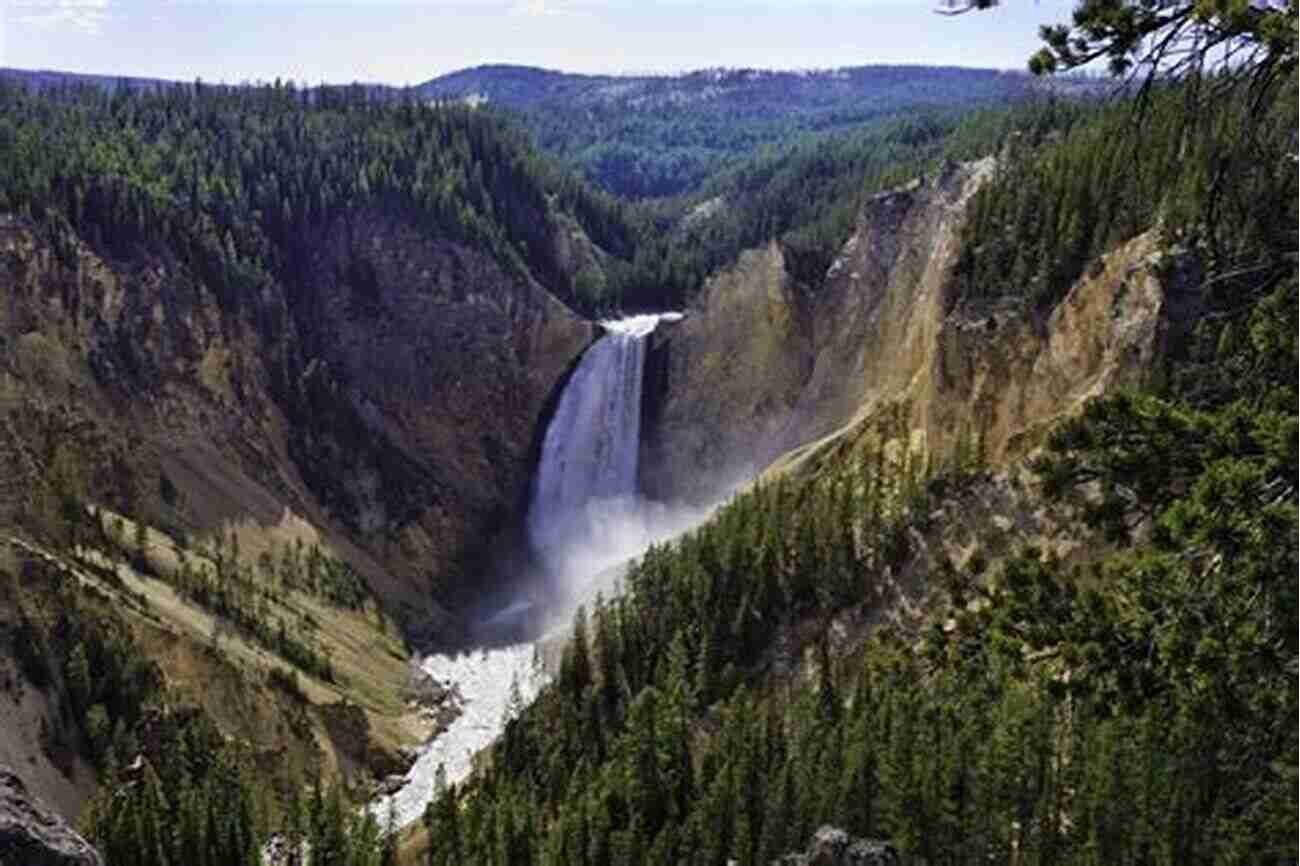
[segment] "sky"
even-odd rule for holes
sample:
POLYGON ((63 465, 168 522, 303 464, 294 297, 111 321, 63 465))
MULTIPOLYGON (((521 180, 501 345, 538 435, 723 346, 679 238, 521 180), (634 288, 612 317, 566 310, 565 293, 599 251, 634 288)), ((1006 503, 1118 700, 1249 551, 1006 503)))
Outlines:
POLYGON ((366 82, 412 85, 444 73, 484 63, 516 63, 584 73, 669 73, 715 67, 810 69, 881 63, 918 63, 1020 69, 1037 46, 1038 25, 1067 20, 1074 0, 1006 0, 992 11, 956 16, 936 15, 930 0, 331 0, 0 0, 0 66, 234 83, 290 79, 304 84, 366 82))

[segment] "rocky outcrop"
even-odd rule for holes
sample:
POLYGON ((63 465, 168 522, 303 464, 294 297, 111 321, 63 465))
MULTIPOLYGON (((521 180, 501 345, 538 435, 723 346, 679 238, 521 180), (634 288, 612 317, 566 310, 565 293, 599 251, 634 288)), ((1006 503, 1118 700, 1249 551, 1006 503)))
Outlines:
POLYGON ((1044 318, 1015 304, 989 307, 962 303, 942 319, 926 378, 913 393, 923 410, 914 415, 914 423, 926 432, 933 448, 950 447, 966 426, 983 432, 986 452, 994 462, 1022 456, 1038 445, 1055 420, 1077 411, 1087 399, 1111 389, 1142 384, 1156 373, 1171 332, 1184 327, 1190 308, 1184 287, 1191 283, 1159 253, 1154 233, 1145 233, 1114 249, 1097 262, 1044 318))
POLYGON ((653 353, 661 379, 641 458, 647 491, 660 500, 696 500, 752 467, 761 468, 793 449, 831 440, 889 409, 901 413, 915 443, 942 457, 964 436, 982 435, 984 452, 994 464, 1023 455, 1038 445, 1052 422, 1108 388, 1138 383, 1151 375, 1172 328, 1179 328, 1189 306, 1179 288, 1185 281, 1157 255, 1154 237, 1142 234, 1098 261, 1052 310, 1032 310, 1011 285, 1003 301, 976 305, 963 299, 952 275, 968 201, 992 175, 992 160, 946 166, 932 176, 867 200, 855 229, 815 295, 794 284, 786 274, 776 245, 752 252, 710 282, 684 322, 663 334, 653 353))
POLYGON ((794 283, 786 272, 779 246, 749 253, 736 265, 712 279, 680 327, 668 332, 657 349, 669 374, 642 457, 656 498, 698 500, 702 491, 751 467, 760 469, 788 450, 840 431, 872 405, 907 391, 931 356, 942 312, 943 279, 954 257, 965 202, 992 169, 985 162, 951 168, 937 176, 870 198, 861 212, 855 229, 815 295, 794 283), (743 347, 733 369, 701 362, 716 345, 726 347, 733 342, 743 347), (714 395, 715 412, 704 416, 696 405, 701 395, 714 395))
POLYGON ((776 243, 744 253, 734 266, 712 278, 682 321, 662 327, 653 337, 647 361, 640 476, 644 491, 651 499, 703 502, 716 493, 752 477, 783 450, 798 440, 801 431, 791 429, 794 409, 813 368, 813 331, 802 289, 789 278, 781 249, 776 243))
POLYGON ((824 826, 815 833, 807 852, 788 855, 776 863, 780 866, 897 866, 901 862, 897 850, 887 842, 854 838, 844 831, 830 826, 824 826))
POLYGON ((37 798, 29 793, 23 781, 10 768, 0 766, 0 866, 104 866, 99 854, 60 817, 51 811, 37 798))

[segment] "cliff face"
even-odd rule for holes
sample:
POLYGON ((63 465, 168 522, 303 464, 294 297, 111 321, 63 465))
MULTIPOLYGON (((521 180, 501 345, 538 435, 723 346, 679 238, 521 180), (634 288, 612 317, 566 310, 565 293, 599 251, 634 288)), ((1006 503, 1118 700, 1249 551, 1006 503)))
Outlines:
POLYGON ((546 402, 573 360, 591 339, 592 328, 531 279, 509 276, 486 255, 460 245, 428 242, 412 227, 378 213, 364 212, 335 224, 318 249, 313 283, 322 301, 309 328, 314 361, 319 358, 321 383, 337 394, 364 442, 322 439, 309 413, 290 436, 302 454, 298 464, 324 468, 325 474, 313 486, 342 512, 355 534, 380 541, 389 569, 445 581, 442 588, 453 593, 465 589, 459 567, 486 549, 525 501, 531 472, 531 445, 546 402), (358 451, 371 454, 367 463, 356 459, 358 451))
POLYGON ((658 499, 699 500, 748 467, 764 467, 791 450, 838 436, 889 406, 903 406, 913 440, 942 456, 964 436, 982 431, 984 452, 996 463, 1024 454, 1036 446, 1051 422, 1107 388, 1139 382, 1150 373, 1169 330, 1181 316, 1177 279, 1167 280, 1150 236, 1137 237, 1099 261, 1053 310, 1035 312, 1015 300, 978 306, 962 300, 952 275, 967 203, 994 170, 991 159, 942 169, 937 175, 870 198, 820 290, 813 294, 790 282, 776 245, 749 253, 738 264, 712 281, 685 321, 662 336, 655 349, 661 383, 642 455, 647 491, 658 499))
POLYGON ((39 452, 42 435, 33 413, 63 415, 105 449, 78 464, 91 500, 201 534, 237 522, 280 523, 288 510, 319 528, 331 545, 352 560, 382 598, 420 618, 435 611, 430 590, 457 590, 461 566, 492 538, 526 492, 533 433, 550 392, 590 337, 590 328, 526 275, 508 274, 493 260, 471 247, 430 239, 400 217, 360 211, 327 227, 313 245, 310 271, 289 288, 268 280, 232 307, 166 249, 141 249, 128 261, 107 261, 82 242, 56 250, 34 224, 9 216, 0 225, 0 408, 8 412, 8 433, 39 452))
POLYGON ((744 253, 736 265, 714 277, 681 322, 664 326, 654 335, 648 361, 640 472, 641 484, 651 499, 702 501, 749 478, 792 442, 791 419, 814 364, 813 326, 801 288, 790 279, 778 244, 744 253))

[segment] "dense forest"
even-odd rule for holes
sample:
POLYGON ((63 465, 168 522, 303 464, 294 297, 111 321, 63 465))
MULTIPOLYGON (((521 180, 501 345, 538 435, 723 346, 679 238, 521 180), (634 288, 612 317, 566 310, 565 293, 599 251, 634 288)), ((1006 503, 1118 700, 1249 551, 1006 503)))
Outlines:
POLYGON ((815 293, 852 230, 865 198, 932 172, 946 161, 976 159, 990 154, 1012 135, 1037 143, 1052 132, 1059 134, 1098 110, 1097 103, 1046 96, 1025 100, 1014 107, 973 111, 918 111, 907 118, 877 122, 835 137, 804 135, 781 147, 764 148, 708 181, 697 195, 642 206, 635 212, 649 225, 622 282, 624 302, 635 307, 652 298, 674 305, 686 304, 708 276, 746 250, 774 240, 781 244, 790 276, 815 293), (654 295, 644 293, 653 285, 654 295))
MULTIPOLYGON (((250 88, 206 87, 198 83, 138 92, 83 86, 33 92, 22 86, 0 87, 0 208, 37 219, 57 239, 65 225, 112 256, 129 258, 135 245, 165 245, 215 289, 233 313, 263 280, 276 279, 295 290, 309 308, 311 287, 302 284, 309 247, 323 227, 350 210, 371 204, 408 214, 428 235, 471 244, 490 252, 510 273, 533 276, 562 298, 577 304, 570 277, 557 261, 551 238, 555 210, 572 213, 600 247, 615 257, 629 255, 635 240, 617 202, 542 159, 520 133, 490 115, 462 106, 434 107, 379 98, 359 87, 297 92, 291 85, 250 88)), ((350 278, 364 293, 364 259, 350 278)))
MULTIPOLYGON (((619 309, 666 309, 686 305, 708 275, 745 249, 779 237, 787 249, 795 276, 815 287, 848 234, 862 197, 919 174, 945 158, 969 158, 992 151, 1011 129, 1026 128, 1034 138, 1090 110, 1089 104, 1043 95, 1017 109, 991 109, 971 115, 919 106, 908 118, 880 117, 837 136, 809 134, 759 149, 718 174, 693 196, 637 207, 596 189, 529 144, 523 118, 452 104, 426 105, 357 87, 297 91, 291 84, 235 89, 198 84, 151 88, 47 87, 38 91, 14 85, 0 89, 1 207, 36 219, 53 238, 68 228, 115 258, 129 258, 136 245, 166 246, 214 288, 233 313, 263 280, 274 279, 293 290, 296 311, 310 316, 313 290, 304 281, 312 245, 332 221, 365 205, 408 214, 430 236, 463 242, 489 251, 511 274, 531 276, 579 311, 591 316, 619 309), (571 273, 558 258, 554 240, 558 214, 569 214, 604 254, 598 266, 571 273)), ((369 291, 367 259, 359 252, 345 276, 360 299, 369 291)))
POLYGON ((1294 236, 1294 219, 1279 219, 1296 197, 1294 165, 1281 157, 1294 140, 1297 118, 1295 106, 1282 99, 1262 107, 1243 101, 1216 101, 1198 109, 1203 115, 1194 122, 1187 117, 1189 96, 1186 88, 1160 89, 1149 95, 1145 106, 1121 104, 1110 107, 1093 123, 1055 131, 1048 146, 1014 135, 998 167, 1000 180, 977 193, 971 218, 965 223, 959 273, 965 297, 989 301, 1015 295, 1044 310, 1060 299, 1069 287, 1104 252, 1160 222, 1165 244, 1183 249, 1204 249, 1223 273, 1247 269, 1251 281, 1294 263, 1284 255, 1294 236))
POLYGON ((1156 863, 1289 862, 1295 857, 1295 547, 1265 540, 1295 538, 1295 282, 1279 282, 1245 323, 1255 336, 1219 362, 1257 374, 1199 406, 1180 391, 1109 398, 1055 435, 1041 470, 1059 496, 1090 480, 1154 519, 1154 537, 1077 572, 1030 550, 988 580, 977 565, 929 577, 949 585, 949 603, 921 632, 881 630, 848 664, 834 665, 824 650, 815 683, 776 685, 766 677, 762 647, 774 632, 821 620, 876 593, 907 549, 908 527, 925 520, 935 500, 982 481, 978 462, 923 475, 908 465, 881 472, 879 452, 867 450, 808 481, 763 488, 734 502, 708 528, 645 558, 628 578, 628 595, 580 617, 557 684, 507 728, 489 770, 466 789, 449 789, 428 811, 433 863, 767 863, 826 821, 895 843, 911 862, 1156 863), (1168 453, 1186 456, 1175 473, 1153 468, 1168 453))
MULTIPOLYGON (((764 146, 781 144, 799 136, 847 133, 880 123, 902 119, 918 111, 963 110, 1007 104, 1035 93, 1047 93, 1053 86, 1020 73, 946 67, 906 66, 872 66, 800 72, 741 69, 705 70, 674 76, 582 76, 514 66, 482 66, 434 79, 414 89, 425 98, 479 98, 512 111, 533 135, 541 148, 579 169, 588 180, 621 197, 656 198, 692 193, 716 175, 764 146)), ((1069 89, 1081 93, 1098 89, 1082 79, 1069 89)))

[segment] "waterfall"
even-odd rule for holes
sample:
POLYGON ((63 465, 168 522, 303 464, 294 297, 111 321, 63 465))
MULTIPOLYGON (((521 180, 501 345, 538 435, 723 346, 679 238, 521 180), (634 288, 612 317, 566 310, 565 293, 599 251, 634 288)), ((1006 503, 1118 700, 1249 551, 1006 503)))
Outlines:
POLYGON ((680 318, 680 313, 638 316, 602 323, 607 333, 586 352, 565 388, 545 436, 527 521, 529 540, 550 572, 597 571, 626 557, 628 548, 639 548, 646 528, 642 524, 637 493, 637 463, 640 437, 641 397, 647 340, 661 320, 680 318))
MULTIPOLYGON (((676 512, 642 501, 637 492, 637 463, 640 435, 641 394, 647 340, 661 321, 680 319, 680 314, 642 315, 601 323, 606 333, 586 351, 564 389, 545 436, 526 522, 529 540, 547 570, 553 615, 566 625, 576 604, 602 585, 597 577, 644 550, 651 542, 671 535, 703 517, 703 512, 676 512)), ((473 754, 491 743, 500 731, 514 691, 526 702, 535 696, 547 678, 535 663, 532 643, 522 642, 459 653, 430 655, 422 660, 421 667, 438 682, 456 690, 463 711, 443 733, 425 745, 400 790, 373 803, 370 808, 382 822, 391 810, 398 827, 416 821, 433 795, 437 778, 456 784, 469 774, 473 754)), ((528 616, 536 601, 525 592, 482 621, 482 625, 504 627, 528 616)))

